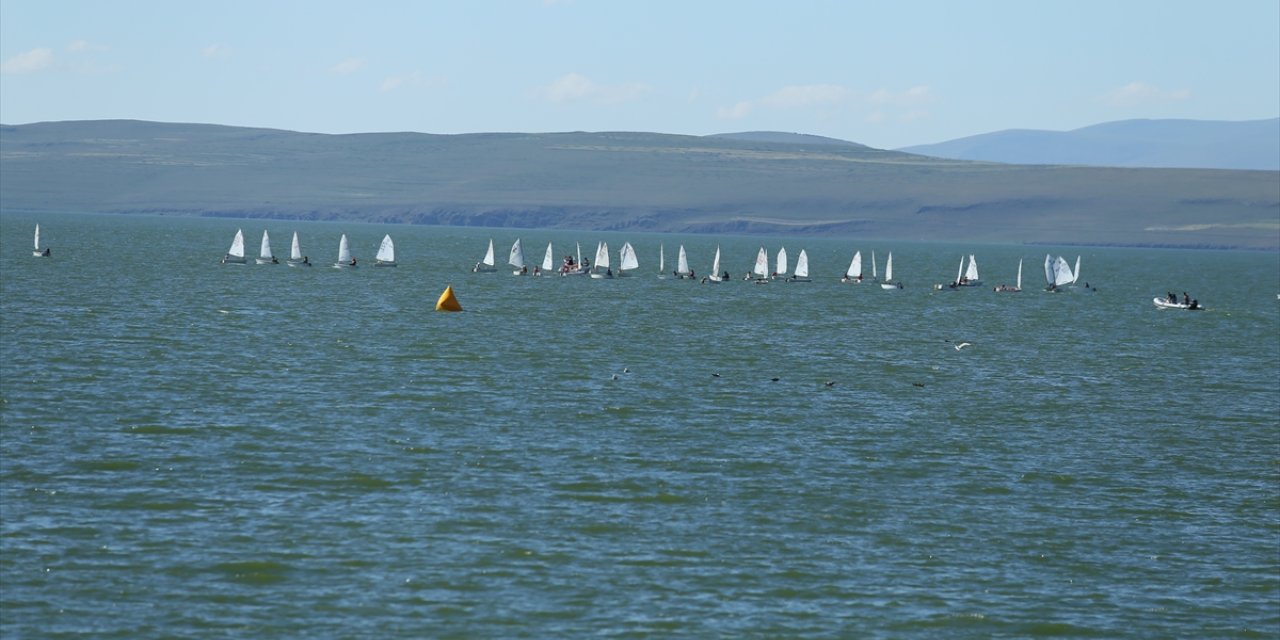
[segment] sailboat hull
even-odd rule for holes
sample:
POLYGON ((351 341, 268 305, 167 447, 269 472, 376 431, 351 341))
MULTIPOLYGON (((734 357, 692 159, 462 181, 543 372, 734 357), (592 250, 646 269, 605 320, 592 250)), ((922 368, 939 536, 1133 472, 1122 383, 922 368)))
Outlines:
POLYGON ((397 263, 393 261, 387 261, 377 260, 374 265, 376 267, 396 267, 397 263))
POLYGON ((290 267, 309 267, 314 266, 309 262, 305 262, 301 260, 289 260, 286 264, 290 267))

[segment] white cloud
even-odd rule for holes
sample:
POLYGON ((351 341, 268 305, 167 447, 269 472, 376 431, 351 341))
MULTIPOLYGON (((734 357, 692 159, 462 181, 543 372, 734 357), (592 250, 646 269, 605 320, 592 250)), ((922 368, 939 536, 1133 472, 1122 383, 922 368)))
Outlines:
POLYGON ((717 109, 717 117, 724 119, 740 119, 747 116, 752 111, 752 103, 749 101, 741 101, 730 107, 722 107, 717 109))
POLYGON ((1191 93, 1189 89, 1167 90, 1141 82, 1132 82, 1109 92, 1102 97, 1102 102, 1115 107, 1130 107, 1158 103, 1181 102, 1190 98, 1191 93))
POLYGON ((588 101, 598 104, 614 104, 633 101, 641 97, 650 91, 650 86, 638 83, 627 83, 611 85, 599 84, 578 73, 568 73, 548 85, 536 88, 535 94, 547 101, 555 103, 563 103, 579 101, 588 101))
POLYGON ((229 57, 232 54, 230 48, 225 45, 219 43, 215 43, 207 46, 202 49, 202 54, 205 58, 214 59, 221 59, 229 57))
POLYGON ((46 48, 37 48, 26 52, 14 55, 0 64, 0 72, 10 74, 32 73, 49 68, 53 63, 54 58, 52 49, 46 48))
POLYGON ((852 97, 853 93, 850 89, 837 85, 820 84, 816 85, 799 85, 785 87, 759 100, 762 106, 777 109, 792 109, 813 106, 838 104, 846 101, 852 97))
POLYGON ((897 92, 887 89, 879 89, 871 93, 868 97, 868 102, 875 105, 914 106, 931 102, 935 99, 927 86, 917 86, 905 91, 897 92))
POLYGON ((388 92, 403 88, 421 86, 426 83, 421 73, 417 72, 407 74, 387 77, 381 85, 379 90, 383 92, 388 92))
POLYGON ((330 72, 339 75, 349 75, 358 71, 366 65, 367 61, 363 58, 351 58, 338 63, 330 68, 330 72))

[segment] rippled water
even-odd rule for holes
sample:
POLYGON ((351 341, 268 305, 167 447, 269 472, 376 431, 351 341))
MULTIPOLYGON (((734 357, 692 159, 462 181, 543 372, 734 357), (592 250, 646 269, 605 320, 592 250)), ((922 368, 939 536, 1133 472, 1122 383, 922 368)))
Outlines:
POLYGON ((492 235, 503 256, 518 231, 262 221, 6 214, 0 221, 3 342, 0 364, 0 633, 6 637, 1021 637, 1277 637, 1280 617, 1280 255, 1251 253, 1054 248, 1082 266, 1097 294, 1041 292, 1042 247, 928 245, 863 241, 520 231, 530 255, 629 239, 640 252, 642 277, 603 281, 468 273, 492 235), (746 272, 759 245, 809 250, 813 284, 701 284, 655 277, 659 242, 671 257, 682 241, 701 273, 718 243, 733 274, 746 272), (217 265, 238 226, 254 249, 265 227, 282 256, 295 229, 318 268, 217 265), (893 252, 902 292, 836 282, 854 249, 893 252), (366 264, 387 231, 396 239, 400 268, 329 269, 341 232, 366 264), (969 251, 977 254, 988 286, 956 292, 931 291, 969 251), (1192 292, 1209 312, 1156 311, 1149 300, 1171 289, 1192 292), (993 294, 989 286, 1013 279, 1018 259, 1026 258, 1024 294, 993 294), (434 313, 435 298, 451 283, 466 312, 434 313), (54 251, 51 260, 29 256, 35 222, 54 251))

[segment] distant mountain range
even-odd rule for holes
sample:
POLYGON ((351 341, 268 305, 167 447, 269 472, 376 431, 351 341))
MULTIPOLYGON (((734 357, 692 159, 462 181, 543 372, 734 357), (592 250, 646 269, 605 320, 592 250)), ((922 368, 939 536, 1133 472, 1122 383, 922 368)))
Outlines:
POLYGON ((978 135, 932 144, 907 147, 898 150, 905 152, 943 158, 1018 164, 1261 170, 1272 171, 1280 170, 1280 118, 1248 121, 1149 120, 1130 120, 1105 123, 1068 131, 1023 130, 1013 129, 978 135))
POLYGON ((212 125, 113 120, 0 125, 0 215, 7 211, 128 213, 285 219, 340 220, 469 226, 705 233, 831 235, 904 240, 1280 249, 1280 172, 1019 165, 944 159, 884 150, 818 136, 756 132, 700 137, 637 132, 497 133, 454 135, 391 133, 332 135, 212 125))

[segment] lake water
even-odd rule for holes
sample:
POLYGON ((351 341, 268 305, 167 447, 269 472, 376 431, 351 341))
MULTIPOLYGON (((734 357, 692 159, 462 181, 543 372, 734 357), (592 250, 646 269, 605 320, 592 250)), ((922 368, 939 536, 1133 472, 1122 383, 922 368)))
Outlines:
POLYGON ((0 419, 0 634, 7 638, 290 637, 920 637, 1278 637, 1280 619, 1280 256, 1274 253, 918 244, 860 240, 689 236, 137 217, 5 215, 0 221, 0 419), (536 261, 552 240, 557 254, 630 240, 641 255, 640 277, 606 280, 469 273, 492 236, 501 263, 517 234, 536 261), (671 268, 680 242, 701 275, 718 243, 735 277, 749 270, 758 246, 808 249, 813 284, 702 283, 656 278, 659 242, 671 268), (265 227, 282 259, 295 229, 317 268, 217 264, 240 226, 253 254, 265 227), (855 249, 893 255, 901 292, 837 282, 855 249), (1047 249, 1076 261, 1097 293, 1045 293, 1042 264, 1047 249), (976 253, 986 285, 956 292, 934 292, 966 253, 976 253), (1206 312, 1157 311, 1150 299, 1171 290, 1199 298, 1206 312), (399 268, 369 267, 379 241, 388 231, 396 241, 399 268), (331 269, 340 233, 347 233, 361 268, 331 269), (435 313, 436 298, 451 284, 465 312, 435 313), (1011 280, 1025 258, 1024 293, 995 294, 990 286, 1011 280), (36 260, 28 250, 38 221, 53 257, 36 260))

